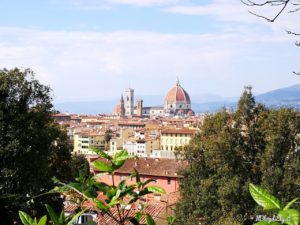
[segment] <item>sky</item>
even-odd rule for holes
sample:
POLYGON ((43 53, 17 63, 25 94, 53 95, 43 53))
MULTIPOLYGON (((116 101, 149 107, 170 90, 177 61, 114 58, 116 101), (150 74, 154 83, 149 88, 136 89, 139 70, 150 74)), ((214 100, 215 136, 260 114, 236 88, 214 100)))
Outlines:
POLYGON ((10 0, 1 0, 0 29, 0 68, 31 68, 42 83, 51 86, 55 102, 108 100, 118 98, 124 89, 130 87, 135 89, 135 95, 157 95, 166 94, 171 87, 175 85, 177 77, 184 89, 191 95, 212 94, 228 97, 240 95, 245 85, 252 85, 254 93, 262 93, 275 89, 300 83, 300 78, 291 72, 300 70, 300 49, 295 46, 296 36, 286 34, 286 30, 300 31, 300 13, 283 13, 274 24, 249 14, 248 10, 270 16, 274 15, 277 9, 247 7, 238 0, 42 0, 28 0, 24 1, 10 0))

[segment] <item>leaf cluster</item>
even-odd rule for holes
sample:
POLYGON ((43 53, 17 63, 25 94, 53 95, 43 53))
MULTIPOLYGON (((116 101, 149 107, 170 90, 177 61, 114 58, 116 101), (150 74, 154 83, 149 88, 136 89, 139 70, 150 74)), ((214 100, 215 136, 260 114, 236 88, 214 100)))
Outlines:
POLYGON ((289 208, 299 200, 299 198, 296 198, 291 201, 285 206, 283 206, 279 199, 269 193, 269 192, 262 188, 253 184, 249 184, 249 190, 252 197, 257 204, 261 206, 267 211, 271 211, 277 213, 277 217, 278 221, 267 220, 263 220, 259 221, 253 225, 269 225, 267 224, 278 225, 282 224, 291 225, 298 225, 300 221, 300 212, 296 209, 289 208))
POLYGON ((124 224, 129 221, 133 224, 139 224, 144 215, 148 225, 156 224, 149 214, 143 213, 143 206, 140 211, 136 211, 133 216, 129 216, 131 209, 126 209, 126 207, 135 204, 139 204, 140 197, 153 193, 164 194, 165 192, 162 188, 149 184, 155 180, 148 179, 150 180, 141 181, 140 176, 137 170, 134 170, 128 178, 123 180, 118 184, 114 184, 114 173, 123 166, 126 161, 130 158, 128 152, 124 150, 120 151, 113 156, 109 155, 103 151, 98 149, 93 149, 102 159, 94 161, 94 166, 100 173, 100 176, 104 174, 110 173, 113 180, 113 184, 109 185, 98 180, 99 174, 86 178, 80 177, 74 182, 68 184, 64 184, 56 179, 56 183, 61 184, 63 188, 57 188, 56 191, 66 192, 70 193, 70 191, 76 194, 81 199, 81 206, 83 206, 86 201, 92 202, 101 213, 106 214, 119 224, 124 224), (126 181, 131 177, 135 178, 136 182, 130 185, 128 185, 126 181), (117 209, 117 216, 112 212, 117 209), (103 198, 98 198, 99 194, 103 198))

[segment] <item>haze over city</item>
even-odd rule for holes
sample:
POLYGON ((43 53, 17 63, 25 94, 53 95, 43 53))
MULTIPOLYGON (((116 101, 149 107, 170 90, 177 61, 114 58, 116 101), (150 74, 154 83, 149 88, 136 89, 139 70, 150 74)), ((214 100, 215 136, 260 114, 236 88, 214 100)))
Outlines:
POLYGON ((55 102, 89 100, 105 100, 119 98, 121 92, 127 87, 135 88, 135 93, 142 95, 164 95, 174 84, 177 76, 190 95, 210 93, 227 97, 240 95, 244 86, 250 84, 254 87, 254 93, 262 93, 274 89, 292 85, 299 83, 299 78, 291 73, 299 68, 299 49, 294 46, 294 37, 286 34, 286 30, 293 30, 299 28, 299 14, 284 14, 274 23, 269 23, 248 13, 249 9, 238 0, 208 0, 204 1, 182 0, 76 0, 62 0, 42 1, 30 0, 28 1, 3 1, 0 19, 0 66, 8 68, 19 67, 34 69, 41 83, 52 86, 55 102))

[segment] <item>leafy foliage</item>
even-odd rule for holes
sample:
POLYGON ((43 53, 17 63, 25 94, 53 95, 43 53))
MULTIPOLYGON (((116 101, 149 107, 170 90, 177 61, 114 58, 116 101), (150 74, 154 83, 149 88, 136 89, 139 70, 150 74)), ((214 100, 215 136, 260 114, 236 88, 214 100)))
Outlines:
MULTIPOLYGON (((286 202, 293 195, 299 193, 300 157, 299 145, 300 119, 297 112, 290 109, 268 109, 260 104, 256 104, 250 87, 246 87, 239 101, 237 110, 233 113, 223 110, 213 115, 208 115, 205 119, 200 133, 191 140, 189 145, 179 149, 178 154, 188 161, 190 167, 180 172, 183 177, 181 184, 181 200, 176 207, 176 224, 197 224, 200 220, 204 224, 225 224, 224 221, 229 221, 228 224, 253 224, 253 219, 258 209, 251 198, 248 189, 250 183, 258 184, 274 193, 286 202)), ((278 207, 276 200, 270 208, 278 207)))
POLYGON ((65 181, 69 181, 72 177, 69 167, 71 160, 70 149, 67 136, 51 118, 53 112, 50 93, 50 88, 39 83, 34 77, 34 73, 30 69, 21 70, 17 69, 9 70, 4 69, 0 71, 0 160, 1 164, 0 173, 0 216, 2 224, 13 224, 13 222, 18 220, 18 210, 22 210, 28 213, 33 210, 38 215, 44 214, 45 210, 44 205, 45 201, 58 209, 62 207, 61 200, 58 195, 43 196, 37 201, 33 201, 27 202, 29 198, 51 190, 54 186, 51 180, 53 176, 65 181))
POLYGON ((294 209, 290 209, 290 207, 299 199, 297 198, 288 203, 285 207, 281 207, 282 203, 274 196, 264 189, 257 186, 253 184, 250 184, 249 188, 251 196, 255 201, 255 202, 264 207, 265 210, 269 210, 271 209, 277 213, 279 220, 280 218, 280 223, 276 221, 260 221, 254 224, 257 225, 274 224, 274 225, 278 224, 297 225, 299 224, 300 220, 300 213, 298 210, 294 209))
POLYGON ((57 180, 57 183, 64 187, 60 190, 69 194, 75 192, 75 194, 79 200, 79 204, 82 206, 85 201, 88 201, 94 203, 95 207, 104 214, 106 214, 119 224, 124 224, 129 221, 134 224, 140 224, 142 217, 146 218, 147 225, 151 225, 155 224, 153 218, 148 214, 144 213, 143 208, 139 211, 135 211, 134 216, 128 216, 131 209, 125 209, 126 207, 134 204, 138 204, 139 199, 143 196, 151 193, 164 194, 165 192, 162 188, 148 184, 155 181, 151 180, 141 181, 138 171, 134 170, 131 177, 135 177, 136 183, 129 185, 126 182, 127 179, 123 180, 118 184, 116 186, 114 179, 115 171, 123 166, 124 164, 130 157, 127 151, 123 150, 116 153, 113 157, 108 155, 105 152, 98 149, 93 150, 103 159, 94 161, 94 167, 102 173, 110 172, 113 182, 112 186, 97 180, 98 175, 86 177, 80 177, 74 182, 67 184, 61 182, 57 180), (103 196, 104 200, 98 198, 99 194, 103 196), (117 210, 117 215, 114 215, 113 210, 117 210))
POLYGON ((45 216, 44 216, 40 219, 38 223, 37 224, 36 219, 32 219, 27 213, 20 211, 19 210, 19 215, 21 220, 24 225, 46 225, 47 221, 47 217, 45 216))

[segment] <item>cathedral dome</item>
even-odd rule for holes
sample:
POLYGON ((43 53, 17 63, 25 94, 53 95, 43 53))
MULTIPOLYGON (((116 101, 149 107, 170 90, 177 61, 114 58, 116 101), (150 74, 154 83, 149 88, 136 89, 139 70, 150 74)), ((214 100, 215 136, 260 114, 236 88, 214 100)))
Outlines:
POLYGON ((123 96, 121 96, 120 102, 115 106, 112 113, 113 115, 124 116, 125 113, 124 104, 123 96))
POLYGON ((179 83, 178 79, 176 83, 176 84, 167 94, 165 98, 165 104, 172 104, 183 103, 189 105, 191 104, 189 95, 188 94, 181 86, 179 83))

